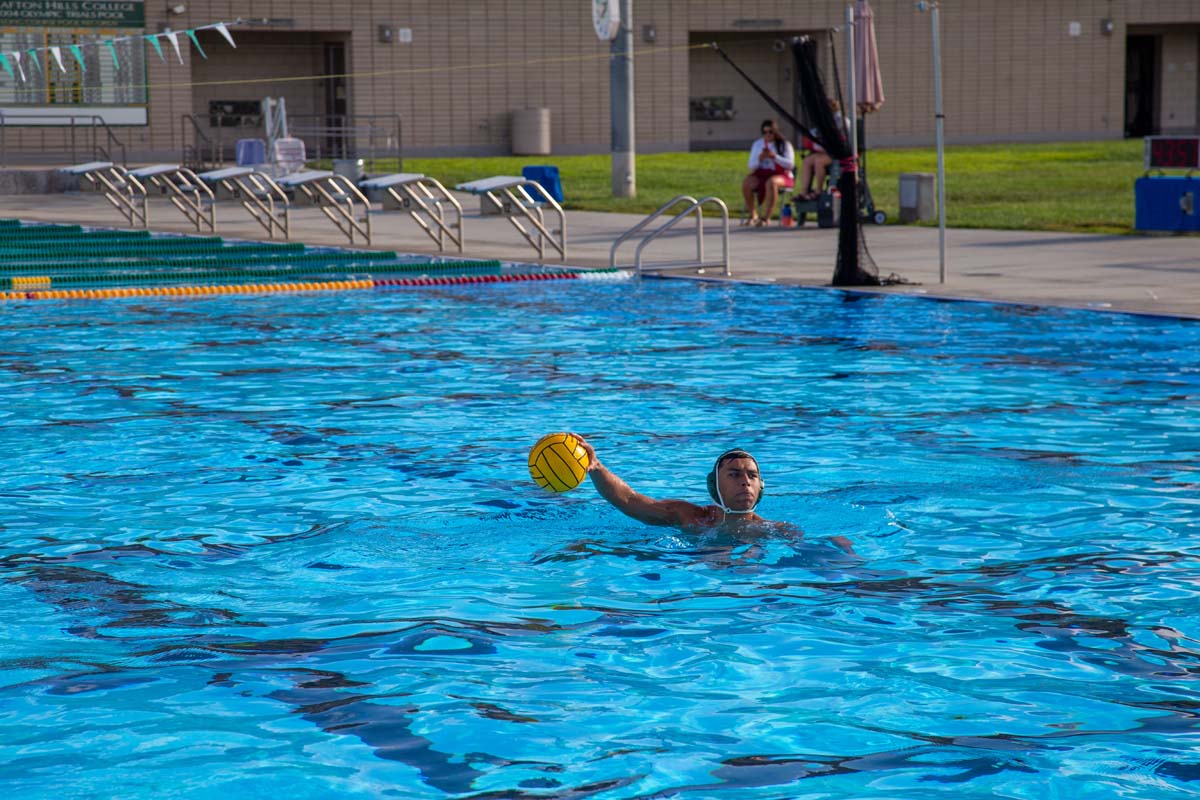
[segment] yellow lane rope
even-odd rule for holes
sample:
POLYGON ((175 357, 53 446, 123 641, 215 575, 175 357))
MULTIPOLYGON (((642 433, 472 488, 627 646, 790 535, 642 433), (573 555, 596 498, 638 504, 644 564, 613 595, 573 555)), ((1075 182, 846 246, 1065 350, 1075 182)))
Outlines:
POLYGON ((195 286, 141 287, 125 287, 89 289, 15 291, 0 292, 0 300, 59 299, 101 299, 143 297, 175 297, 292 292, 335 291, 373 289, 376 285, 374 280, 348 280, 340 281, 195 286))

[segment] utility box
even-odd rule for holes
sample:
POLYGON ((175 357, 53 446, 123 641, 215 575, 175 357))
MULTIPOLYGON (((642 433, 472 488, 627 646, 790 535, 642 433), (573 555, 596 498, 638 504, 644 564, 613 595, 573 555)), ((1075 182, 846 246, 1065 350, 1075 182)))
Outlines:
POLYGON ((551 121, 549 108, 530 108, 514 111, 512 118, 512 154, 517 155, 551 155, 551 121))
POLYGON ((1135 229, 1150 231, 1195 232, 1200 230, 1200 178, 1161 175, 1140 177, 1135 183, 1135 229))
POLYGON ((934 175, 930 173, 902 173, 899 177, 899 219, 901 224, 934 219, 936 215, 936 208, 934 188, 934 175))

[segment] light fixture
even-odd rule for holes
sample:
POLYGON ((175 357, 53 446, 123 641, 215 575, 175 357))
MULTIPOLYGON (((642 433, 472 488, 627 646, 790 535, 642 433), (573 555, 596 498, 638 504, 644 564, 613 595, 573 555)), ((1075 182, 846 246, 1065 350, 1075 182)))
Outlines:
POLYGON ((394 40, 394 26, 387 24, 381 24, 377 26, 377 39, 380 44, 391 44, 394 40))
POLYGON ((1109 36, 1113 34, 1115 29, 1115 24, 1113 18, 1104 18, 1100 20, 1100 31, 1101 35, 1109 36))
POLYGON ((186 13, 188 7, 183 3, 179 3, 167 7, 167 14, 177 16, 186 13))
POLYGON ((657 41, 657 33, 655 25, 644 25, 642 28, 642 36, 644 43, 653 44, 657 41))

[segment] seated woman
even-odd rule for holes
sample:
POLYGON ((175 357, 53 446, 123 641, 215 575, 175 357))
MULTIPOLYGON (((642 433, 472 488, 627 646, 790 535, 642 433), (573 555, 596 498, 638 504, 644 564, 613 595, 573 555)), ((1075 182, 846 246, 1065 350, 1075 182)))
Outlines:
MULTIPOLYGON (((803 190, 798 196, 801 200, 813 200, 817 198, 823 189, 828 169, 832 164, 832 158, 819 143, 813 140, 812 145, 812 152, 802 160, 801 179, 803 190)), ((840 105, 837 100, 832 98, 827 101, 834 114, 835 121, 839 128, 846 131, 848 126, 840 111, 840 105)))
POLYGON ((773 119, 766 119, 761 126, 762 137, 754 142, 750 154, 748 166, 751 171, 744 180, 742 186, 743 198, 750 213, 748 225, 765 226, 770 219, 778 199, 780 190, 794 187, 795 152, 790 142, 782 135, 773 119), (760 218, 758 211, 759 204, 763 204, 763 212, 760 218))

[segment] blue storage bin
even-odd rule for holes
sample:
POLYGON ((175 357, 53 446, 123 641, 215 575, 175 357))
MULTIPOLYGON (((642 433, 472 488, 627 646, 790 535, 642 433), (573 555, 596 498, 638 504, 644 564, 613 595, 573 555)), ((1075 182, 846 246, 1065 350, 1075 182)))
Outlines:
POLYGON ((241 166, 252 166, 267 163, 267 150, 265 141, 261 139, 241 139, 236 141, 236 165, 241 166))
POLYGON ((1135 230, 1176 231, 1200 231, 1200 178, 1173 176, 1146 176, 1135 181, 1135 230))
POLYGON ((541 185, 551 197, 561 204, 564 198, 558 168, 554 166, 535 165, 523 167, 522 176, 527 179, 535 181, 541 185))

